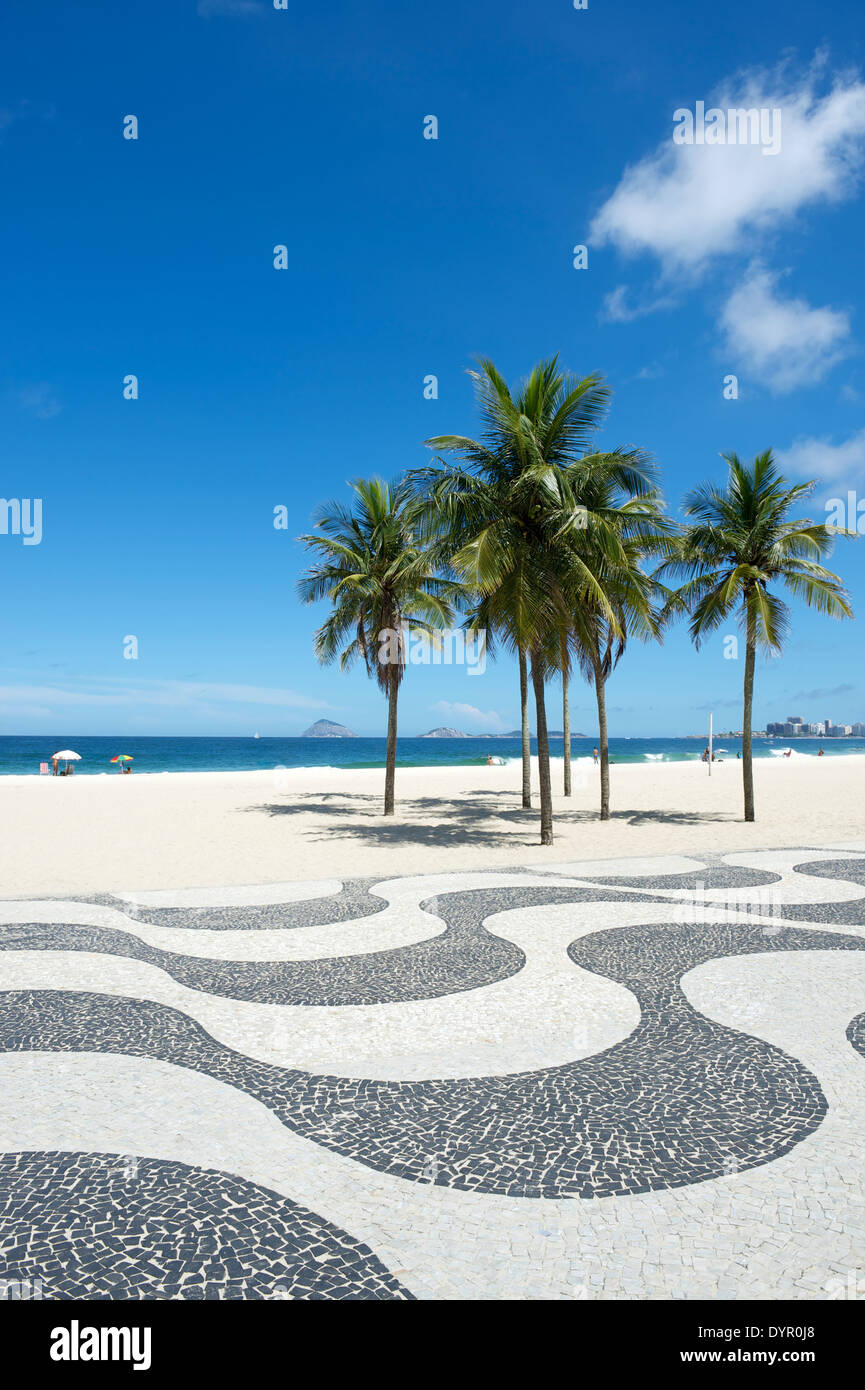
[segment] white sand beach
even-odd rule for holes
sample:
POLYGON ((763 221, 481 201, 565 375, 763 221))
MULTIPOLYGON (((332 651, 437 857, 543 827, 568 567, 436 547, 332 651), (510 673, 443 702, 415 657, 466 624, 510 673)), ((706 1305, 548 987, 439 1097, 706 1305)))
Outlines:
MULTIPOLYGON (((538 813, 520 808, 519 766, 398 769, 396 817, 382 816, 382 770, 303 769, 262 772, 173 773, 46 778, 11 776, 0 778, 0 896, 103 892, 460 871, 642 855, 823 845, 865 837, 865 757, 847 756, 756 759, 757 822, 747 826, 742 819, 741 763, 734 759, 715 764, 711 778, 701 762, 613 766, 611 821, 597 820, 597 769, 576 763, 573 798, 555 797, 556 839, 552 849, 538 845, 538 813)), ((560 786, 561 764, 555 763, 554 786, 560 786)))

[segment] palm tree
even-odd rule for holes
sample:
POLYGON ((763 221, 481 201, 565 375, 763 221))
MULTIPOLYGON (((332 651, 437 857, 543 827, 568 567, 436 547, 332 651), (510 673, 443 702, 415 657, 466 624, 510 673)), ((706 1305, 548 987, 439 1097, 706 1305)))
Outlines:
MULTIPOLYGON (((535 700, 542 844, 553 843, 552 795, 545 699, 545 682, 554 665, 547 656, 548 633, 560 631, 568 620, 561 593, 554 584, 550 567, 549 542, 542 525, 526 526, 518 502, 512 513, 502 509, 481 534, 466 541, 451 557, 451 567, 468 590, 481 596, 472 616, 472 626, 482 626, 509 650, 526 653, 527 674, 531 680, 535 700)), ((500 503, 493 489, 483 499, 492 508, 500 503)), ((472 501, 482 501, 482 490, 476 489, 472 501)), ((527 721, 528 705, 524 704, 523 728, 527 721)), ((435 502, 442 503, 442 492, 435 494, 435 502)), ((449 474, 442 487, 454 481, 449 474)))
POLYGON ((531 758, 528 695, 528 675, 526 653, 524 646, 518 646, 521 723, 521 760, 522 768, 521 791, 522 808, 531 810, 531 758))
MULTIPOLYGON (((518 660, 520 691, 522 771, 521 802, 523 809, 531 810, 531 740, 529 724, 528 685, 528 665, 525 647, 516 644, 515 648, 518 660)), ((476 594, 476 603, 469 608, 465 626, 470 631, 486 633, 486 655, 491 660, 495 654, 495 640, 498 636, 510 650, 515 646, 510 640, 508 628, 497 631, 491 607, 482 596, 476 594)))
POLYGON ((791 515, 818 485, 816 481, 792 485, 779 471, 769 450, 745 464, 733 453, 721 456, 729 467, 725 487, 705 483, 685 497, 684 513, 694 520, 681 537, 675 551, 657 570, 659 576, 675 575, 686 581, 669 597, 666 612, 687 611, 691 615, 690 634, 697 647, 735 611, 745 635, 744 701, 742 750, 745 822, 754 822, 752 715, 756 648, 778 654, 789 629, 789 608, 770 588, 778 583, 818 612, 836 618, 853 617, 841 579, 818 562, 830 552, 836 535, 853 536, 851 531, 791 515))
POLYGON ((439 576, 428 550, 419 543, 415 529, 417 502, 405 481, 389 484, 377 478, 350 482, 354 497, 351 507, 334 500, 317 510, 316 533, 298 538, 319 558, 297 583, 299 597, 308 604, 327 597, 333 610, 315 635, 315 654, 324 665, 337 659, 343 671, 359 656, 388 698, 387 742, 384 815, 394 815, 398 691, 405 671, 407 628, 432 634, 450 624, 459 587, 439 576))
POLYGON ((570 709, 569 699, 570 655, 568 644, 567 635, 563 633, 560 644, 561 648, 560 662, 561 666, 563 718, 563 790, 565 797, 570 797, 572 793, 570 709))
MULTIPOLYGON (((483 428, 480 441, 463 436, 441 436, 426 442, 440 454, 459 454, 459 466, 441 462, 411 475, 443 554, 463 583, 485 600, 485 611, 508 646, 529 661, 536 706, 542 844, 553 843, 552 804, 544 685, 547 674, 558 666, 551 653, 570 626, 568 603, 580 596, 614 619, 595 577, 578 550, 561 541, 580 520, 585 510, 561 489, 564 470, 580 456, 605 415, 611 393, 596 373, 581 379, 561 372, 555 358, 541 362, 513 394, 491 361, 481 358, 478 371, 471 372, 483 428)), ((521 714, 523 731, 527 729, 527 686, 521 662, 521 714)), ((596 519, 602 532, 610 531, 603 518, 596 519)), ((524 788, 527 762, 524 736, 524 788)))
POLYGON ((663 588, 643 570, 647 560, 660 554, 668 556, 673 552, 675 526, 663 513, 663 499, 654 484, 656 470, 650 459, 640 450, 618 450, 581 459, 568 470, 569 484, 576 489, 596 524, 572 535, 600 581, 609 612, 584 599, 573 608, 572 648, 585 677, 594 686, 598 715, 600 764, 600 819, 607 820, 610 815, 609 741, 606 702, 606 682, 623 654, 630 636, 643 641, 660 637, 659 606, 663 588), (617 539, 617 548, 610 547, 596 523, 602 517, 617 539))

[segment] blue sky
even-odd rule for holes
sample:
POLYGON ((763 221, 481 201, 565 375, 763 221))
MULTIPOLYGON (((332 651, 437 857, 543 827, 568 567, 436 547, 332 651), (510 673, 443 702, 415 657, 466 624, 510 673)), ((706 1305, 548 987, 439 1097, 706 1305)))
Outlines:
MULTIPOLYGON (((0 160, 3 172, 0 496, 43 499, 42 543, 0 533, 0 732, 293 734, 325 716, 368 734, 384 733, 384 702, 364 674, 319 669, 311 637, 324 611, 298 607, 293 584, 306 559, 293 538, 309 528, 312 510, 358 474, 391 476, 422 461, 426 436, 475 429, 467 366, 482 352, 514 380, 551 352, 575 372, 603 371, 616 393, 603 442, 639 444, 655 453, 673 511, 687 487, 721 472, 720 451, 777 449, 792 476, 820 476, 814 516, 835 496, 865 496, 861 158, 865 144, 865 47, 859 2, 706 6, 554 0, 407 5, 401 0, 273 8, 269 0, 150 0, 146 6, 42 6, 6 0, 0 48, 0 160), (674 147, 673 112, 700 102, 782 109, 782 149, 772 157, 753 147, 674 147), (572 268, 574 245, 589 246, 588 269, 572 268), (122 399, 127 374, 139 377, 139 400, 122 399), (289 269, 273 269, 274 245, 288 246, 289 269), (123 139, 123 117, 138 116, 138 140, 123 139), (423 139, 424 116, 437 115, 439 139, 423 139), (723 399, 726 374, 738 376, 739 399, 723 399), (272 527, 277 505, 289 507, 289 530, 272 527), (426 375, 439 377, 438 400, 423 399, 426 375), (138 637, 138 660, 123 659, 126 636, 138 637)), ((613 735, 693 733, 715 709, 716 727, 739 726, 741 662, 723 659, 723 635, 697 655, 680 627, 658 648, 630 648, 609 688, 613 735)), ((797 606, 787 654, 759 666, 755 718, 865 719, 860 625, 822 622, 797 606)), ((516 671, 504 660, 474 679, 458 668, 411 669, 403 689, 401 727, 409 735, 446 722, 472 732, 516 727, 516 671)), ((860 609, 865 595, 863 543, 840 546, 835 559, 860 609)), ((573 726, 594 732, 592 692, 574 682, 573 726)))

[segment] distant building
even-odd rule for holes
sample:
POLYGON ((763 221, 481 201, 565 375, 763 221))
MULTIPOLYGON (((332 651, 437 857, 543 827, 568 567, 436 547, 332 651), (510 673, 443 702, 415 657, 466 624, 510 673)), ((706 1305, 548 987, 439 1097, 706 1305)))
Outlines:
POLYGON ((790 738, 801 737, 865 737, 865 722, 861 721, 848 724, 835 724, 830 719, 812 722, 805 722, 798 716, 791 716, 784 721, 771 721, 766 723, 766 734, 770 736, 790 738))

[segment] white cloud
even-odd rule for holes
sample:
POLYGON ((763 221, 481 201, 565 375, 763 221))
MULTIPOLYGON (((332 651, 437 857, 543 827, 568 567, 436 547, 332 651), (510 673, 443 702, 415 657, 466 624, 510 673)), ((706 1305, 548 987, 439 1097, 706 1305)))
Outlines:
POLYGON ((850 323, 847 313, 826 307, 813 308, 802 298, 783 299, 776 292, 777 275, 758 265, 750 267, 745 279, 730 295, 721 312, 721 326, 726 336, 726 351, 732 358, 731 366, 741 374, 742 367, 767 384, 773 392, 781 394, 818 381, 849 351, 850 323))
POLYGON ((788 450, 776 453, 777 461, 784 472, 798 478, 817 479, 827 486, 857 489, 865 480, 865 428, 845 441, 836 444, 828 437, 804 437, 796 439, 788 450))
POLYGON ((285 689, 219 683, 167 681, 140 682, 102 681, 93 679, 77 689, 61 686, 23 684, 0 686, 0 705, 41 703, 55 709, 86 707, 97 708, 138 708, 142 706, 196 709, 202 706, 260 705, 276 708, 325 709, 334 708, 325 702, 285 689))
POLYGON ((430 706, 430 710, 452 717, 467 719, 485 729, 501 730, 505 727, 501 716, 495 711, 483 711, 467 703, 451 702, 441 700, 430 706))
POLYGON ((334 708, 325 702, 301 694, 289 689, 261 687, 237 684, 165 682, 165 684, 175 687, 178 698, 190 700, 204 699, 219 702, 243 704, 258 704, 277 707, 308 708, 334 708))
POLYGON ((665 370, 663 366, 658 362, 654 362, 644 366, 636 373, 635 380, 646 380, 650 381, 658 379, 664 376, 665 370))
POLYGON ((669 133, 652 154, 626 169, 618 185, 592 221, 590 236, 595 244, 611 243, 627 254, 650 252, 659 258, 666 272, 699 273, 713 256, 740 251, 744 238, 760 237, 813 202, 839 201, 851 195, 861 166, 865 116, 865 85, 857 75, 840 75, 827 95, 818 96, 816 86, 822 64, 818 59, 804 76, 795 79, 782 67, 772 72, 750 70, 710 94, 695 92, 684 104, 693 110, 697 100, 705 98, 707 107, 781 109, 781 151, 768 157, 757 144, 677 145, 672 142, 672 106, 669 133))
POLYGON ((672 307, 675 301, 671 295, 656 296, 641 304, 633 305, 628 302, 628 288, 624 285, 619 285, 604 297, 600 318, 612 322, 630 322, 653 313, 661 309, 672 307))
POLYGON ((45 420, 53 418, 62 410, 49 383, 36 382, 27 384, 11 389, 11 396, 20 409, 36 418, 45 420))

